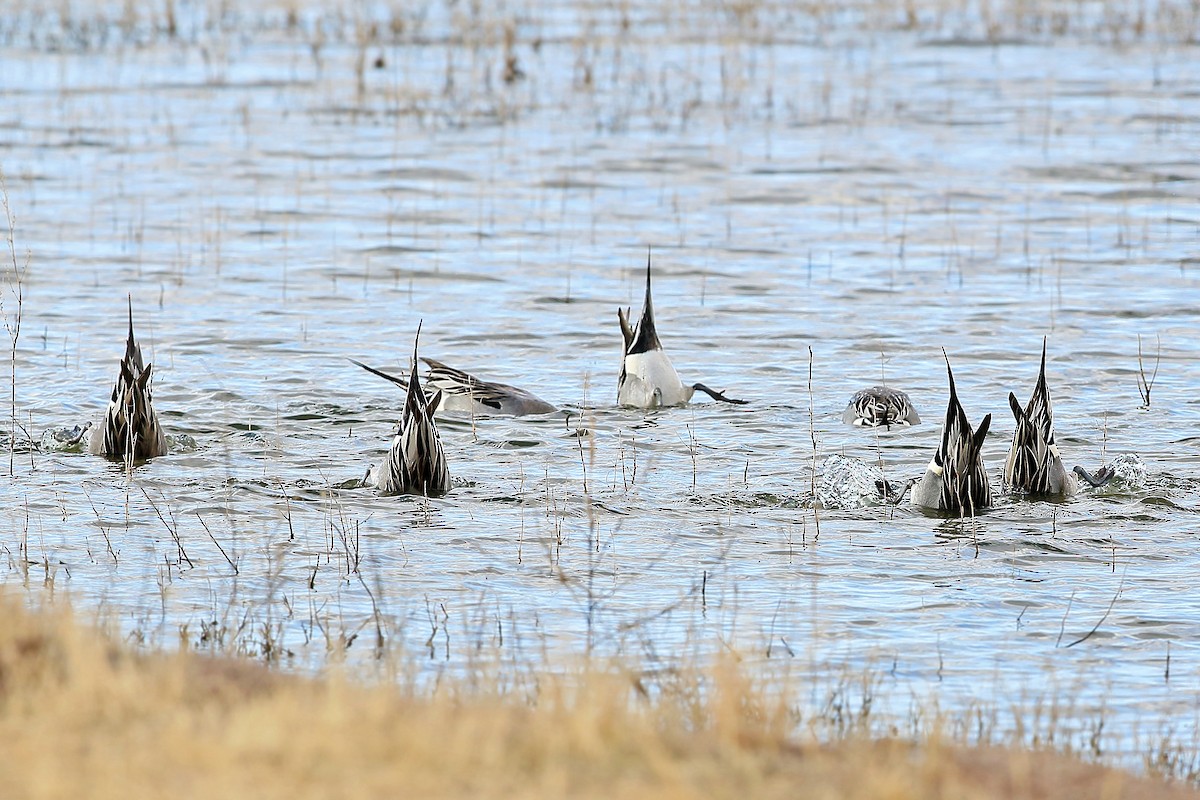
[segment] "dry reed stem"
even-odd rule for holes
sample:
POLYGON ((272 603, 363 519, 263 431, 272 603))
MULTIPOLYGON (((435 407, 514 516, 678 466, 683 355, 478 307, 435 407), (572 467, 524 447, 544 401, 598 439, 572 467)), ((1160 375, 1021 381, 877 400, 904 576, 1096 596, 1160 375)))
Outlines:
POLYGON ((1151 392, 1157 377, 1161 358, 1161 336, 1156 336, 1157 346, 1155 365, 1151 376, 1147 380, 1143 359, 1141 336, 1138 333, 1138 365, 1139 369, 1138 380, 1138 387, 1143 403, 1143 408, 1149 409, 1151 402, 1151 392))
POLYGON ((808 351, 808 362, 807 385, 809 404, 809 430, 812 446, 811 493, 813 500, 813 510, 815 533, 815 538, 819 539, 820 533, 820 525, 816 485, 818 452, 817 439, 815 431, 815 424, 813 390, 813 351, 810 345, 808 351))
MULTIPOLYGON (((10 367, 11 389, 10 399, 11 425, 9 435, 9 476, 15 476, 15 456, 17 431, 18 427, 16 393, 16 369, 18 341, 20 336, 23 308, 23 274, 29 265, 29 254, 26 255, 24 270, 18 261, 15 244, 15 218, 11 209, 4 172, 0 169, 0 194, 7 224, 7 241, 12 273, 13 292, 16 304, 16 312, 6 312, 3 305, 3 296, 0 294, 0 311, 11 342, 10 355, 10 367)), ((32 438, 28 436, 32 452, 32 438)))

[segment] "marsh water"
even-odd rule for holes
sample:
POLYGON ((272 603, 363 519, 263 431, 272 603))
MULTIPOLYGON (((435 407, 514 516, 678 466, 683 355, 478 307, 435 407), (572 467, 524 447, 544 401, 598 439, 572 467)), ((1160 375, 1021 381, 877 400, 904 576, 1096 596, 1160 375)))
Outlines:
MULTIPOLYGON (((243 653, 301 671, 384 652, 420 676, 492 662, 517 671, 587 655, 629 657, 651 671, 735 651, 754 675, 808 686, 814 714, 936 706, 957 713, 981 706, 1020 716, 1065 704, 1086 721, 1065 734, 1080 747, 1140 753, 1159 738, 1193 742, 1200 705, 1200 398, 1200 124, 1198 51, 1153 32, 1126 40, 1101 24, 1056 35, 1016 27, 997 37, 968 15, 901 26, 836 16, 740 15, 704 7, 537 5, 487 13, 450 4, 404 20, 369 7, 355 15, 271 9, 231 21, 184 13, 170 33, 155 19, 6 11, 0 60, 0 150, 23 294, 15 368, 19 443, 3 487, 0 575, 6 591, 67 597, 76 608, 114 622, 131 643, 243 653), (1118 453, 1138 453, 1149 469, 1145 487, 1089 490, 1062 504, 1003 498, 975 520, 942 519, 903 505, 815 510, 813 469, 834 453, 880 462, 889 478, 919 476, 936 446, 946 399, 945 349, 970 420, 994 414, 985 452, 996 493, 1013 426, 1006 395, 1031 393, 1044 336, 1059 445, 1067 462, 1094 470, 1118 453), (406 371, 420 322, 422 355, 536 392, 565 410, 542 418, 440 418, 455 487, 445 499, 384 497, 356 483, 387 448, 402 394, 346 359, 406 371), (42 437, 99 416, 125 345, 127 295, 174 452, 130 471, 42 437), (647 248, 652 246, 658 331, 680 374, 751 401, 642 412, 614 407, 621 343, 615 309, 640 306, 647 248), (881 435, 842 424, 841 413, 853 391, 883 380, 910 393, 925 423, 881 435), (1149 409, 1138 392, 1140 335, 1146 377, 1157 368, 1149 409)), ((4 318, 15 322, 16 280, 7 257, 4 318)))

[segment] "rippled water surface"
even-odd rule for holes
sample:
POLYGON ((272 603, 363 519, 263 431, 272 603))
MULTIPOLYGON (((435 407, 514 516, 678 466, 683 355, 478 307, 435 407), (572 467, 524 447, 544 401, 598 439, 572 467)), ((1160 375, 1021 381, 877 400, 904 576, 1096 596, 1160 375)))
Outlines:
MULTIPOLYGON (((311 669, 343 649, 366 659, 378 642, 432 673, 494 656, 517 667, 586 652, 634 656, 653 666, 734 649, 765 675, 784 670, 828 682, 870 670, 895 709, 927 697, 950 709, 1068 698, 1108 721, 1105 736, 1190 735, 1200 708, 1200 550, 1196 537, 1200 494, 1200 279, 1200 61, 1193 46, 1010 37, 988 44, 952 29, 869 32, 783 20, 772 32, 740 20, 665 15, 634 9, 534 7, 488 23, 434 10, 419 27, 359 40, 312 17, 215 32, 185 18, 178 39, 145 31, 52 35, 54 20, 7 19, 0 77, 0 152, 25 292, 16 360, 16 415, 31 437, 96 418, 107 399, 123 347, 127 294, 154 377, 155 399, 175 452, 132 471, 73 450, 18 452, 3 485, 0 576, 10 591, 66 593, 77 607, 110 613, 134 641, 236 650, 311 669), (1013 425, 1006 394, 1030 394, 1044 335, 1059 444, 1068 463, 1094 469, 1119 452, 1139 452, 1150 472, 1143 491, 1090 491, 1062 504, 1003 499, 975 521, 937 519, 909 506, 813 511, 813 467, 835 452, 876 461, 897 479, 921 474, 937 443, 946 396, 944 347, 970 419, 994 414, 985 452, 996 492, 1013 425), (444 500, 384 497, 354 484, 386 448, 402 395, 346 358, 403 371, 422 320, 421 354, 534 391, 569 412, 531 419, 447 417, 439 421, 455 485, 444 500), (657 328, 681 375, 750 400, 643 413, 614 407, 621 346, 616 307, 640 307, 646 247, 653 245, 657 328), (926 423, 880 436, 840 422, 850 394, 883 378, 910 393, 926 423), (1150 371, 1162 350, 1149 410, 1138 397, 1138 336, 1150 371)), ((13 264, 7 263, 4 312, 14 320, 13 264)))

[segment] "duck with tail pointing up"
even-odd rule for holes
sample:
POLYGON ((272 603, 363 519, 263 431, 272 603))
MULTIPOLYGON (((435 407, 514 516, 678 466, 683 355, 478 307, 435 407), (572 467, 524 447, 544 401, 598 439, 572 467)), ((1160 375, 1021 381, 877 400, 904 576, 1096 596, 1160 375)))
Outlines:
POLYGON ((981 451, 991 420, 990 414, 984 416, 977 430, 973 430, 957 395, 952 370, 946 356, 947 370, 950 394, 940 443, 923 476, 914 486, 912 492, 912 503, 932 509, 967 516, 973 516, 991 505, 991 490, 981 451))
POLYGON ((1053 426, 1053 412, 1046 380, 1046 340, 1044 339, 1039 373, 1034 390, 1026 406, 1022 409, 1014 393, 1010 392, 1008 398, 1016 423, 1012 442, 1004 470, 1004 484, 1008 491, 1024 493, 1033 496, 1068 497, 1075 494, 1078 488, 1077 480, 1066 470, 1055 441, 1053 426))
POLYGON ((132 302, 129 298, 129 323, 125 354, 120 363, 119 373, 106 410, 97 427, 93 428, 88 445, 89 452, 116 461, 141 462, 167 453, 167 441, 152 404, 151 381, 153 364, 144 364, 141 349, 135 339, 132 316, 132 302))
POLYGON ((651 294, 651 262, 648 250, 646 270, 646 283, 644 305, 640 319, 634 327, 630 325, 629 309, 618 308, 618 318, 624 342, 622 366, 618 383, 618 404, 625 407, 652 408, 683 405, 689 402, 696 391, 700 391, 718 401, 733 404, 746 404, 744 400, 733 399, 700 383, 685 385, 679 377, 661 344, 656 331, 651 294))
POLYGON ((436 497, 446 494, 451 486, 446 458, 432 414, 440 402, 440 391, 430 398, 423 393, 416 367, 418 360, 417 352, 420 330, 419 324, 414 343, 410 377, 407 383, 406 399, 399 426, 383 462, 369 470, 364 482, 377 488, 385 495, 408 494, 436 497))

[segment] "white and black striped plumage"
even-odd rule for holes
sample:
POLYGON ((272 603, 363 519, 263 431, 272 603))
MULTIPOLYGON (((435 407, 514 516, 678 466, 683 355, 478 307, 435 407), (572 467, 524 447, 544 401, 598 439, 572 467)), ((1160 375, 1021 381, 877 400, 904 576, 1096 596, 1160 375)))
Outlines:
POLYGON ((894 426, 903 427, 919 424, 921 420, 908 395, 902 391, 881 385, 877 385, 855 392, 842 416, 843 422, 857 426, 889 429, 894 426))
POLYGON ((446 494, 451 486, 446 458, 432 414, 439 401, 439 397, 427 398, 422 391, 419 377, 416 372, 418 328, 414 349, 410 379, 407 383, 406 399, 398 430, 382 463, 368 474, 368 482, 374 484, 384 495, 411 494, 434 497, 446 494))
POLYGON ((98 425, 93 427, 88 447, 90 453, 118 461, 139 462, 168 453, 166 439, 152 405, 151 388, 152 364, 144 364, 140 347, 135 340, 130 299, 129 308, 129 327, 125 353, 120 363, 119 373, 106 410, 98 425))
MULTIPOLYGON (((482 379, 433 359, 423 357, 419 359, 429 367, 425 380, 424 391, 428 402, 438 398, 430 407, 434 413, 445 411, 460 411, 478 415, 499 415, 520 416, 552 413, 558 411, 557 407, 518 387, 482 379)), ((408 378, 394 376, 352 359, 353 363, 374 374, 408 389, 408 378)))
POLYGON ((1039 375, 1032 396, 1023 410, 1013 392, 1009 394, 1009 404, 1016 422, 1013 439, 1004 469, 1004 483, 1008 490, 1038 496, 1072 496, 1077 490, 1078 484, 1065 467, 1054 439, 1052 407, 1045 376, 1046 356, 1046 342, 1044 338, 1039 375))
POLYGON ((973 431, 957 396, 952 372, 947 358, 947 367, 950 395, 940 444, 924 475, 912 489, 912 500, 916 505, 969 517, 991 505, 991 491, 981 451, 991 420, 990 413, 982 419, 977 431, 973 431))
POLYGON ((636 326, 631 327, 629 321, 630 310, 618 308, 618 318, 624 342, 622 366, 618 382, 618 405, 645 408, 676 406, 687 404, 698 389, 718 401, 734 404, 743 404, 747 401, 732 399, 700 383, 688 386, 682 382, 661 345, 656 330, 653 313, 651 291, 651 263, 648 253, 646 271, 646 286, 643 312, 636 326))

